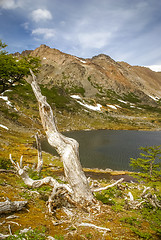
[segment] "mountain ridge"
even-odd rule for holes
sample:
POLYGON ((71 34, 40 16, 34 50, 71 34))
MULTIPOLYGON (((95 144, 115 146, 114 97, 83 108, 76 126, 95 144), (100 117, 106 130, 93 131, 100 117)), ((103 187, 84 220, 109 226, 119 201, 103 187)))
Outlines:
MULTIPOLYGON (((37 75, 37 80, 41 88, 43 95, 47 97, 47 101, 51 105, 57 120, 58 126, 61 131, 73 130, 96 129, 122 129, 161 130, 161 73, 156 73, 146 67, 132 66, 124 62, 116 62, 109 56, 104 54, 100 54, 91 58, 81 58, 62 52, 57 49, 53 49, 45 45, 42 45, 34 50, 26 50, 21 53, 14 53, 18 57, 30 55, 34 57, 39 57, 41 61, 41 66, 37 75)), ((38 129, 42 130, 37 103, 31 88, 28 83, 24 80, 21 84, 17 83, 10 90, 3 93, 0 97, 0 124, 3 125, 0 129, 2 131, 11 131, 13 128, 12 135, 19 133, 34 132, 38 129)), ((2 142, 8 142, 8 136, 5 141, 2 134, 2 142)))
MULTIPOLYGON (((51 79, 55 79, 55 83, 61 82, 66 85, 73 83, 74 85, 87 86, 87 96, 92 96, 93 90, 90 94, 89 88, 93 89, 93 86, 97 84, 100 87, 102 87, 107 90, 109 89, 113 90, 117 93, 121 93, 133 92, 141 97, 147 95, 146 100, 147 102, 147 97, 151 96, 161 98, 161 73, 157 73, 145 67, 132 66, 127 63, 121 62, 117 62, 107 55, 103 54, 100 54, 91 58, 84 59, 68 54, 62 52, 56 49, 53 49, 45 45, 42 45, 29 53, 33 56, 38 57, 42 60, 41 78, 38 74, 38 80, 42 83, 50 83, 51 79), (41 79, 43 75, 44 79, 41 79)), ((148 101, 154 104, 153 97, 148 101)), ((98 93, 98 88, 97 90, 95 86, 95 94, 98 93)))
MULTIPOLYGON (((78 130, 106 129, 115 130, 161 130, 160 74, 155 74, 150 70, 139 67, 133 67, 126 63, 120 62, 116 62, 108 56, 101 54, 90 59, 86 59, 80 58, 63 53, 58 50, 52 50, 48 47, 42 46, 34 51, 25 51, 21 54, 26 57, 29 54, 40 57, 42 64, 37 79, 43 95, 52 108, 56 124, 60 132, 78 130)), ((30 85, 24 79, 11 87, 0 95, 0 154, 1 166, 8 168, 9 158, 10 153, 14 161, 19 162, 23 155, 23 166, 28 166, 33 169, 37 160, 37 153, 35 139, 35 134, 39 132, 39 137, 44 138, 45 136, 42 126, 39 114, 37 101, 30 85)), ((24 214, 19 214, 19 221, 24 229, 30 225, 34 230, 37 226, 37 222, 42 226, 49 226, 46 232, 52 236, 60 236, 60 229, 65 238, 76 238, 82 235, 85 239, 95 237, 104 237, 105 235, 94 230, 89 227, 83 230, 76 229, 75 226, 78 221, 71 223, 71 213, 69 216, 69 227, 66 225, 67 217, 64 212, 60 212, 60 207, 56 213, 56 221, 51 222, 51 217, 48 218, 45 210, 47 195, 51 190, 47 188, 40 189, 39 193, 26 188, 12 171, 2 170, 1 175, 2 175, 0 184, 2 195, 2 201, 4 201, 4 197, 9 197, 11 201, 19 199, 27 199, 29 207, 31 211, 25 211, 24 214), (57 224, 57 219, 62 219, 63 215, 65 220, 65 225, 61 224, 60 228, 51 226, 57 224), (39 214, 35 222, 32 220, 39 214)), ((156 220, 149 233, 149 223, 145 218, 146 210, 144 215, 140 213, 139 221, 142 221, 143 228, 134 228, 135 231, 131 231, 131 220, 136 223, 135 219, 138 219, 138 209, 134 219, 134 211, 130 212, 123 211, 124 198, 121 203, 114 197, 111 202, 106 198, 109 204, 113 204, 112 209, 109 205, 103 209, 102 214, 97 214, 97 221, 93 222, 96 217, 90 219, 92 223, 96 223, 96 227, 101 226, 103 221, 110 224, 111 234, 106 237, 117 239, 120 235, 128 239, 140 239, 140 236, 156 237, 159 228, 158 221, 155 214, 150 220, 156 220), (120 227, 121 216, 123 220, 130 220, 129 227, 120 227), (156 231, 153 231, 155 226, 156 231)), ((62 163, 57 157, 43 151, 43 161, 44 169, 41 176, 52 176, 60 181, 64 181, 64 177, 60 176, 62 169, 62 163)), ((104 170, 92 170, 86 169, 86 173, 93 179, 97 176, 101 178, 98 184, 105 184, 105 180, 101 180, 107 172, 116 179, 118 174, 125 175, 125 180, 127 172, 114 172, 108 169, 104 170)), ((4 225, 6 221, 6 216, 4 216, 4 223, 1 228, 3 233, 7 232, 8 224, 4 225)), ((95 142, 96 148, 100 143, 106 144, 109 140, 103 141, 101 138, 95 142)), ((19 224, 11 227, 14 232, 20 229, 19 224)), ((31 177, 37 179, 34 170, 30 171, 31 177)), ((85 212, 80 222, 84 221, 89 213, 85 212)), ((134 187, 130 183, 128 191, 133 188, 136 191, 136 183, 134 187)), ((73 214, 78 214, 82 216, 82 213, 77 211, 73 214)), ((92 139, 88 139, 89 143, 96 140, 92 139)), ((129 140, 128 138, 126 144, 128 152, 128 144, 129 140)), ((16 56, 21 56, 17 52, 16 56)))

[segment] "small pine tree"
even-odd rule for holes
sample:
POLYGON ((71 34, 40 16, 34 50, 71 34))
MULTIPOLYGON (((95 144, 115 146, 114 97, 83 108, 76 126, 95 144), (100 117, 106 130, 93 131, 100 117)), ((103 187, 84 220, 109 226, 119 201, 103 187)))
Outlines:
POLYGON ((160 177, 161 179, 161 161, 160 163, 161 155, 161 146, 151 146, 147 147, 140 147, 139 149, 144 151, 144 153, 140 152, 141 157, 137 158, 138 159, 130 158, 130 166, 134 169, 139 171, 139 177, 147 180, 148 181, 154 181, 159 179, 160 177))

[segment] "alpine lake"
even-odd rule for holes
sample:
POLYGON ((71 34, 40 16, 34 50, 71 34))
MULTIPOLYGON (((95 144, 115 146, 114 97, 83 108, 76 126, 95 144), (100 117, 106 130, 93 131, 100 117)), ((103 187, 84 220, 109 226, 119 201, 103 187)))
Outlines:
MULTIPOLYGON (((79 144, 79 148, 80 160, 83 167, 87 168, 110 169, 119 171, 124 170, 128 170, 128 171, 132 170, 129 164, 130 162, 130 158, 138 158, 141 151, 139 148, 149 146, 157 146, 161 145, 161 131, 146 131, 124 130, 92 130, 88 131, 74 131, 62 133, 66 136, 73 138, 77 140, 79 144)), ((56 152, 48 143, 45 138, 42 142, 42 150, 47 152, 55 156, 56 152)))

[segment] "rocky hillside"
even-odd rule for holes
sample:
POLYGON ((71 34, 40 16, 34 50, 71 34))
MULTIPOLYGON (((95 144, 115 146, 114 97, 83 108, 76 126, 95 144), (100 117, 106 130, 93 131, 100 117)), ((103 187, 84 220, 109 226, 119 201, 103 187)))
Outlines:
POLYGON ((161 98, 161 73, 157 73, 147 68, 143 67, 135 67, 131 66, 126 63, 122 62, 116 62, 107 55, 101 54, 90 59, 84 59, 73 56, 63 53, 56 49, 52 49, 42 44, 40 47, 31 52, 31 55, 39 57, 42 61, 42 67, 38 78, 40 83, 50 85, 56 85, 70 89, 75 88, 83 88, 84 90, 85 97, 93 97, 100 93, 104 93, 111 90, 120 95, 127 94, 131 92, 135 94, 143 100, 153 103, 153 98, 161 98))
MULTIPOLYGON (((23 200, 27 200, 28 204, 27 208, 11 216, 5 215, 1 216, 0 232, 7 235, 11 228, 14 235, 17 230, 31 227, 33 229, 38 228, 42 232, 38 235, 33 235, 38 233, 33 231, 32 235, 37 239, 45 239, 44 233, 57 239, 121 239, 146 239, 160 239, 160 209, 154 210, 152 206, 145 203, 145 208, 137 210, 130 210, 125 202, 125 198, 132 195, 137 200, 148 187, 142 184, 138 185, 135 183, 124 183, 119 187, 112 189, 107 189, 107 192, 97 194, 96 198, 104 203, 100 205, 101 212, 96 212, 92 210, 94 214, 73 208, 69 209, 65 208, 60 208, 59 201, 57 205, 52 204, 56 214, 49 216, 46 209, 46 205, 51 188, 47 186, 43 186, 37 189, 28 188, 14 172, 8 155, 12 153, 12 157, 17 163, 23 154, 23 165, 31 167, 29 173, 31 178, 36 179, 48 176, 52 176, 61 182, 65 180, 62 174, 62 163, 56 156, 43 152, 43 159, 44 161, 42 173, 38 176, 32 169, 37 161, 37 152, 35 148, 35 133, 39 133, 44 134, 39 116, 38 105, 31 88, 25 80, 20 83, 18 83, 0 95, 0 192, 0 202, 8 199, 12 201, 23 200), (86 225, 80 226, 82 222, 92 224, 92 227, 86 225), (101 231, 96 230, 93 226, 101 226, 101 231), (101 232, 106 228, 110 228, 110 232, 101 232)), ((42 45, 33 51, 25 51, 21 53, 25 56, 30 54, 40 58, 42 64, 37 78, 39 82, 42 92, 46 97, 53 110, 58 127, 60 131, 89 129, 124 129, 161 130, 161 73, 154 72, 147 68, 136 66, 132 66, 123 62, 116 62, 108 56, 102 54, 89 59, 83 59, 63 53, 56 49, 52 49, 44 45, 42 45)), ((91 186, 103 187, 110 182, 103 179, 97 180, 92 180, 91 186)), ((155 196, 160 192, 160 181, 155 182, 155 196)), ((94 170, 93 177, 98 174, 102 177, 102 172, 94 170)), ((92 176, 92 170, 87 169, 86 174, 92 176)), ((17 52, 15 55, 20 56, 17 52)))
MULTIPOLYGON (((52 49, 42 44, 40 47, 32 51, 28 50, 21 53, 25 56, 30 54, 40 58, 42 64, 37 78, 42 90, 42 93, 46 96, 49 103, 51 105, 56 116, 58 126, 61 131, 66 130, 91 129, 132 129, 155 130, 161 129, 161 73, 154 72, 147 68, 136 66, 131 66, 124 62, 116 62, 107 55, 101 54, 90 59, 84 59, 64 53, 56 49, 52 49)), ((31 88, 25 80, 22 84, 17 84, 7 91, 0 95, 0 135, 1 143, 8 145, 12 139, 13 143, 20 140, 22 137, 22 142, 31 135, 32 136, 38 129, 42 130, 37 103, 31 88)), ((19 56, 21 54, 17 53, 15 55, 19 56)))
MULTIPOLYGON (((61 100, 55 104, 57 108, 61 105, 65 106, 68 111, 84 114, 88 112, 90 116, 95 112, 99 113, 94 117, 95 121, 102 122, 101 127, 110 128, 109 119, 110 119, 112 123, 117 122, 117 127, 126 128, 127 120, 128 119, 128 124, 132 126, 132 128, 158 128, 158 126, 151 126, 155 123, 159 124, 159 118, 161 110, 160 106, 161 92, 161 72, 154 72, 148 68, 136 66, 131 66, 124 62, 116 62, 107 55, 101 54, 90 59, 79 58, 62 52, 56 49, 52 49, 46 45, 42 45, 30 53, 32 56, 39 57, 42 62, 42 66, 38 75, 38 82, 43 85, 43 87, 48 88, 48 92, 46 94, 51 96, 55 90, 61 98, 61 100), (100 114, 101 112, 105 121, 100 120, 100 114), (145 127, 147 120, 149 123, 149 116, 150 118, 150 123, 145 127), (143 117, 144 118, 143 125, 142 123, 143 117), (75 103, 72 102, 74 98, 75 103)), ((87 125, 85 128, 98 128, 93 126, 86 121, 87 125)), ((26 54, 29 52, 24 52, 21 54, 26 54)), ((53 103, 57 100, 53 98, 53 103)))

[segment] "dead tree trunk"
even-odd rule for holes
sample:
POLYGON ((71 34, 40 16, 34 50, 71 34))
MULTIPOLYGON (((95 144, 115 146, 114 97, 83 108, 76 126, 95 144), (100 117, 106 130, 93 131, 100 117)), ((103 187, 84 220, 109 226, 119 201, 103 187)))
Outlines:
MULTIPOLYGON (((48 207, 49 213, 52 213, 52 202, 56 195, 58 189, 65 189, 68 193, 72 195, 73 193, 72 189, 66 184, 58 183, 58 181, 51 177, 46 177, 42 179, 38 180, 34 180, 30 178, 27 171, 28 169, 28 167, 26 166, 23 167, 22 161, 23 157, 22 155, 20 159, 20 164, 17 162, 16 164, 13 160, 11 155, 10 153, 10 158, 11 162, 13 165, 19 176, 21 176, 21 177, 26 185, 33 188, 37 188, 42 186, 43 185, 48 185, 52 187, 53 188, 50 197, 49 195, 48 203, 48 207)), ((71 199, 72 203, 74 202, 71 199)))
POLYGON ((89 185, 86 177, 82 169, 79 159, 79 145, 77 141, 75 139, 69 138, 61 134, 57 129, 55 121, 52 110, 50 106, 46 101, 46 97, 41 94, 41 90, 36 81, 36 77, 31 70, 32 78, 33 78, 30 82, 28 81, 30 83, 39 105, 39 111, 43 127, 45 131, 49 144, 55 148, 60 156, 64 166, 64 172, 67 180, 71 187, 73 191, 73 198, 76 202, 80 202, 82 203, 86 201, 92 201, 93 199, 93 195, 89 187, 89 185))
POLYGON ((12 202, 8 200, 4 201, 6 202, 0 202, 0 214, 4 214, 8 213, 22 210, 23 208, 27 203, 27 201, 16 201, 12 202))

